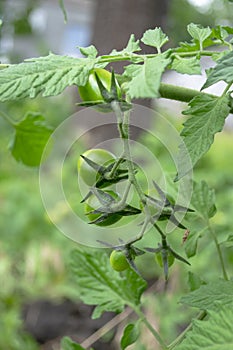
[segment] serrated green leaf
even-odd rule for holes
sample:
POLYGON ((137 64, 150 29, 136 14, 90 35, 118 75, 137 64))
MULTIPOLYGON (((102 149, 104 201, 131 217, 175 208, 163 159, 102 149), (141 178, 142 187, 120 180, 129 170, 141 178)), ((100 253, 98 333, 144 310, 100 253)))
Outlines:
POLYGON ((199 237, 199 233, 194 231, 190 233, 185 243, 185 251, 188 258, 190 258, 196 255, 198 241, 199 237))
POLYGON ((196 211, 203 219, 207 220, 215 215, 216 211, 215 200, 215 193, 214 189, 210 189, 205 181, 202 181, 198 183, 195 182, 194 184, 192 197, 191 202, 192 206, 194 207, 196 211))
POLYGON ((190 23, 187 27, 187 29, 189 33, 192 37, 192 38, 200 43, 200 49, 204 48, 203 47, 203 43, 212 33, 211 29, 208 27, 204 28, 200 25, 194 24, 195 23, 190 23))
POLYGON ((52 133, 53 129, 47 125, 44 118, 41 114, 29 112, 19 123, 12 125, 15 129, 15 133, 12 139, 9 147, 13 156, 16 160, 25 164, 29 166, 39 166, 41 161, 42 153, 43 155, 44 148, 48 140, 52 133))
POLYGON ((227 83, 232 83, 233 81, 233 72, 232 68, 233 62, 233 51, 230 51, 230 52, 218 60, 218 61, 217 65, 213 68, 207 70, 208 74, 207 80, 206 81, 202 88, 202 90, 220 81, 224 81, 227 83))
POLYGON ((189 58, 185 58, 179 57, 181 58, 175 58, 172 63, 171 68, 172 69, 176 70, 179 73, 193 75, 199 75, 201 74, 201 70, 200 61, 199 59, 195 57, 189 58))
POLYGON ((199 289, 201 285, 206 284, 198 275, 193 273, 189 271, 188 274, 188 282, 190 289, 190 291, 193 291, 199 289))
POLYGON ((220 306, 217 311, 208 311, 208 318, 206 321, 194 320, 193 323, 192 329, 187 333, 186 337, 182 343, 175 348, 178 350, 228 350, 232 347, 233 349, 233 309, 226 306, 220 306))
POLYGON ((76 58, 56 55, 51 53, 50 55, 43 57, 29 59, 20 64, 12 65, 7 68, 0 71, 0 101, 15 100, 28 97, 32 98, 36 97, 40 92, 43 96, 52 96, 60 94, 67 86, 76 85, 85 85, 88 78, 89 72, 94 66, 98 59, 82 58, 76 58))
POLYGON ((120 51, 118 51, 114 49, 111 53, 110 55, 128 55, 135 52, 141 51, 141 49, 139 45, 139 40, 135 40, 135 35, 133 34, 131 34, 130 38, 127 44, 126 48, 120 51))
POLYGON ((229 103, 229 97, 225 95, 217 98, 207 95, 199 95, 194 97, 189 104, 190 108, 182 113, 186 115, 190 114, 192 116, 188 118, 184 124, 184 127, 181 133, 184 142, 179 147, 178 160, 177 158, 179 172, 176 180, 184 176, 190 169, 190 163, 194 166, 197 162, 209 149, 214 140, 214 137, 216 133, 221 131, 224 125, 225 120, 228 115, 230 110, 229 103), (191 162, 187 162, 188 156, 191 162))
POLYGON ((98 52, 94 45, 91 45, 87 47, 79 47, 80 52, 86 57, 92 58, 96 58, 96 57, 98 53, 98 52))
POLYGON ((188 294, 181 298, 180 302, 187 305, 204 310, 209 310, 216 309, 216 305, 215 302, 219 302, 223 305, 228 305, 228 307, 233 309, 233 281, 217 280, 218 281, 211 282, 205 285, 202 285, 199 289, 192 292, 188 294))
POLYGON ((71 264, 74 277, 80 292, 80 297, 83 302, 89 305, 97 305, 91 317, 96 318, 100 317, 103 312, 108 311, 119 312, 123 311, 125 305, 139 305, 141 295, 147 286, 146 282, 131 269, 128 269, 125 273, 125 275, 121 275, 111 268, 108 255, 104 252, 100 251, 94 251, 90 253, 79 250, 75 250, 72 255, 72 264, 71 264))
POLYGON ((170 59, 165 56, 164 54, 160 54, 153 58, 145 59, 144 64, 140 65, 133 64, 126 67, 125 72, 126 76, 130 76, 133 78, 127 83, 125 83, 125 87, 131 98, 154 98, 159 96, 159 90, 161 78, 162 74, 167 66, 170 62, 170 59))
POLYGON ((158 52, 160 52, 160 48, 169 40, 167 36, 162 30, 162 29, 157 27, 154 29, 150 29, 145 32, 141 40, 144 44, 157 48, 158 52))
POLYGON ((138 338, 140 334, 140 330, 139 329, 138 324, 129 324, 125 327, 123 335, 121 339, 121 349, 124 350, 130 345, 134 343, 135 343, 138 338))
POLYGON ((63 337, 61 343, 61 350, 85 350, 82 346, 74 342, 68 337, 63 337))

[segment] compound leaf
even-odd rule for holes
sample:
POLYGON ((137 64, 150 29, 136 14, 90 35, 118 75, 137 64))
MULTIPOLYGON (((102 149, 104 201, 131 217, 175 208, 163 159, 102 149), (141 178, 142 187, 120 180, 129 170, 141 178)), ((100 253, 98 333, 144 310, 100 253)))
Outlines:
POLYGON ((141 295, 146 287, 146 282, 130 268, 126 271, 124 276, 113 270, 110 265, 108 256, 106 253, 99 251, 93 251, 89 253, 85 251, 75 250, 72 255, 72 262, 71 266, 80 295, 81 300, 88 305, 97 305, 91 317, 96 318, 100 317, 102 313, 106 311, 121 312, 124 308, 125 305, 139 305, 141 295))
POLYGON ((229 97, 225 95, 217 98, 207 95, 199 95, 194 97, 189 104, 190 108, 182 113, 185 114, 193 115, 188 118, 184 124, 184 127, 181 133, 183 140, 179 147, 178 160, 178 175, 176 179, 177 180, 184 176, 190 169, 190 163, 194 166, 201 157, 207 152, 214 140, 214 137, 216 133, 221 131, 224 125, 225 120, 228 115, 230 110, 229 103, 229 97), (191 162, 187 162, 187 157, 190 157, 191 162))
POLYGON ((208 312, 208 318, 206 321, 194 320, 192 330, 187 333, 186 337, 182 343, 175 348, 178 350, 218 350, 227 350, 233 347, 233 325, 232 321, 233 317, 233 309, 226 306, 219 306, 218 310, 208 312))
POLYGON ((187 305, 204 310, 209 310, 216 309, 216 302, 220 303, 227 306, 233 310, 233 281, 217 280, 218 281, 211 282, 205 285, 203 285, 198 289, 188 294, 181 298, 180 302, 187 305))
POLYGON ((87 81, 89 72, 97 61, 97 59, 83 58, 76 58, 56 55, 51 53, 47 56, 43 57, 29 59, 20 64, 12 65, 7 68, 0 71, 0 101, 15 100, 28 97, 32 98, 36 97, 40 92, 43 96, 51 96, 60 94, 67 86, 74 85, 85 85, 87 81))

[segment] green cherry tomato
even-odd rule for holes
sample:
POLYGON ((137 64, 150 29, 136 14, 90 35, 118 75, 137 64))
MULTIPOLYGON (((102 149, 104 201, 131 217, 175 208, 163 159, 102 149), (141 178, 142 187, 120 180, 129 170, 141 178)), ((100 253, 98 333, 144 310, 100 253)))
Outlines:
MULTIPOLYGON (((163 267, 163 263, 162 254, 163 253, 159 252, 155 254, 155 259, 159 266, 162 267, 163 267)), ((175 259, 173 255, 168 251, 168 257, 167 255, 168 265, 169 267, 173 265, 175 259)))
POLYGON ((124 253, 122 251, 114 250, 113 250, 110 256, 110 264, 114 270, 120 272, 126 270, 128 267, 129 269, 129 264, 124 253))
MULTIPOLYGON (((102 215, 100 214, 88 214, 88 213, 101 206, 96 196, 92 195, 88 198, 88 199, 85 204, 85 210, 84 208, 85 213, 89 220, 91 222, 95 220, 102 215)), ((108 226, 112 225, 121 219, 122 216, 117 214, 113 214, 100 223, 98 223, 95 225, 105 227, 103 226, 108 226)), ((119 198, 120 199, 119 195, 114 192, 115 191, 108 191, 105 192, 108 193, 115 199, 119 198)))
MULTIPOLYGON (((106 150, 102 149, 90 149, 83 153, 83 156, 90 159, 96 163, 101 166, 105 166, 110 164, 110 163, 115 161, 115 156, 110 152, 106 150)), ((98 174, 95 169, 94 169, 80 156, 77 163, 78 174, 86 184, 90 186, 94 185, 98 177, 98 174)))
MULTIPOLYGON (((110 91, 111 87, 111 78, 112 76, 110 72, 104 69, 100 68, 95 68, 90 71, 89 77, 87 83, 83 86, 79 86, 79 92, 81 99, 85 102, 98 102, 103 101, 101 102, 105 103, 97 82, 96 78, 96 74, 97 74, 104 87, 109 91, 110 91)), ((99 106, 95 108, 103 112, 108 112, 112 110, 106 106, 102 106, 98 105, 99 106)), ((121 98, 121 91, 120 87, 117 82, 117 90, 118 98, 121 98)))

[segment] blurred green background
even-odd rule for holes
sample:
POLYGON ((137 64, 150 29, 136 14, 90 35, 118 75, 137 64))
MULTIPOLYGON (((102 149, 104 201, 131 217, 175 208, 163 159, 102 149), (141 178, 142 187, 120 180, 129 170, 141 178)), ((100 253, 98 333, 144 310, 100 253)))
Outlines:
MULTIPOLYGON (((70 252, 77 244, 67 238, 49 221, 41 200, 38 178, 38 169, 27 168, 13 159, 8 148, 12 131, 3 119, 0 119, 0 277, 1 284, 0 293, 0 350, 38 350, 40 346, 23 328, 22 312, 24 305, 42 299, 52 300, 58 303, 66 299, 76 301, 77 288, 70 279, 68 265, 70 252)), ((61 11, 55 1, 52 6, 57 7, 58 23, 64 30, 64 40, 55 45, 53 37, 44 35, 49 28, 43 26, 43 19, 37 27, 32 19, 32 13, 37 9, 37 21, 41 13, 38 9, 43 9, 44 1, 19 1, 14 13, 9 13, 14 1, 0 1, 0 12, 2 20, 0 55, 2 62, 19 62, 26 57, 47 54, 51 44, 58 53, 69 54, 78 45, 88 45, 91 37, 88 16, 94 16, 94 12, 87 8, 83 9, 85 20, 81 21, 77 15, 76 31, 84 33, 79 42, 74 41, 78 36, 70 36, 71 28, 66 31, 61 11), (29 56, 24 56, 24 43, 29 43, 27 47, 29 56), (67 40, 66 52, 62 44, 67 40)), ((233 193, 232 160, 233 147, 231 122, 224 131, 216 136, 214 146, 195 168, 194 177, 197 181, 204 179, 216 190, 216 203, 218 211, 212 221, 221 242, 232 232, 233 222, 233 193)), ((169 2, 166 17, 166 31, 170 38, 172 45, 177 45, 179 41, 187 40, 186 25, 191 22, 207 25, 232 24, 230 5, 228 1, 205 1, 199 7, 197 1, 173 0, 169 2)), ((147 303, 155 308, 150 312, 164 316, 159 319, 161 331, 167 340, 171 340, 182 329, 190 316, 190 311, 180 312, 181 307, 176 304, 180 295, 188 290, 187 276, 181 272, 188 268, 177 262, 171 273, 170 289, 165 299, 157 294, 156 298, 152 295, 147 303)), ((19 101, 10 103, 1 104, 1 111, 19 121, 27 111, 42 112, 49 124, 55 127, 75 111, 74 104, 77 98, 75 90, 69 90, 60 96, 52 98, 19 101)), ((199 253, 197 257, 191 259, 191 271, 199 275, 207 281, 214 274, 220 274, 218 260, 213 258, 215 254, 214 245, 209 245, 208 237, 202 240, 198 249, 199 253), (207 267, 211 264, 211 270, 207 267)), ((152 150, 168 173, 168 178, 172 179, 174 170, 167 150, 147 133, 138 140, 152 150)), ((152 255, 146 255, 138 259, 139 268, 148 279, 163 280, 162 272, 156 264, 152 255)), ((76 161, 78 154, 73 153, 67 160, 64 172, 64 183, 68 190, 70 183, 76 181, 76 161)), ((166 110, 156 107, 163 114, 179 129, 184 120, 178 111, 178 118, 169 106, 166 110)), ((178 230, 168 238, 181 254, 184 254, 182 245, 182 230, 178 230)), ((229 265, 233 263, 232 247, 225 251, 225 258, 229 265)), ((153 234, 148 233, 143 243, 144 247, 154 241, 153 234)), ((65 215, 60 206, 54 209, 57 216, 65 215)), ((77 152, 89 147, 86 143, 78 145, 77 152)), ((77 193, 77 210, 82 210, 78 202, 81 196, 77 193)), ((154 123, 151 127, 152 131, 158 126, 154 123)), ((87 225, 84 235, 88 234, 89 226, 87 225)), ((77 1, 77 7, 82 5, 82 1, 77 1)), ((143 175, 139 174, 139 178, 144 181, 143 175)))

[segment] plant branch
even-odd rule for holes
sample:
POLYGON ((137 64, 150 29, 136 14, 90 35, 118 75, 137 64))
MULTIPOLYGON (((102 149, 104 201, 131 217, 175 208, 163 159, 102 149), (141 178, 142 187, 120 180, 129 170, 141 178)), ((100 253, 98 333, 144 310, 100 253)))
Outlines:
POLYGON ((219 258, 221 267, 222 269, 223 276, 226 281, 230 280, 229 279, 226 270, 222 253, 220 245, 218 241, 215 233, 209 221, 208 222, 208 227, 210 234, 211 234, 215 244, 219 258))

